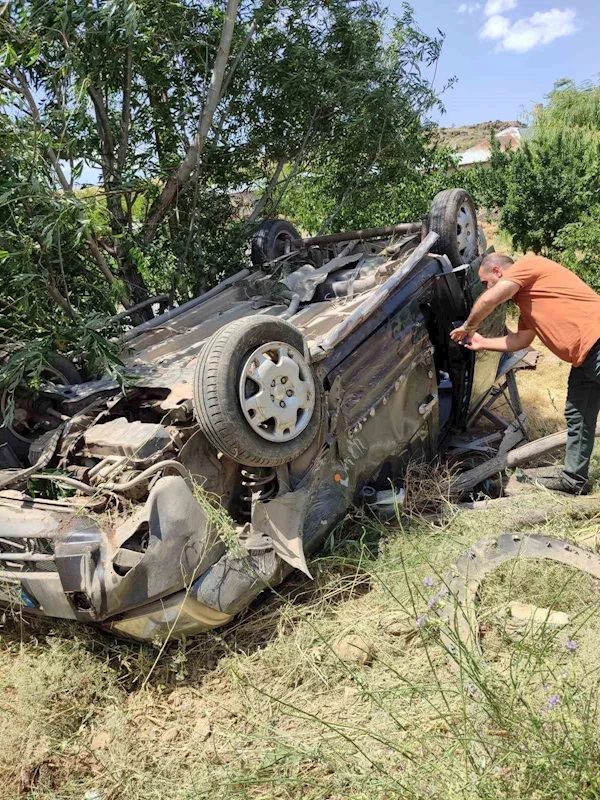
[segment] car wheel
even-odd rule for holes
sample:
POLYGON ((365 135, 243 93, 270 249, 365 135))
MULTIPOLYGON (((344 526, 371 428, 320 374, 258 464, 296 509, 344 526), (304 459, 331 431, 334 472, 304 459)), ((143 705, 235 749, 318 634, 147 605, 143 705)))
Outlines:
POLYGON ((453 267, 472 262, 477 256, 478 250, 477 220, 475 208, 472 198, 464 189, 450 189, 438 193, 432 202, 429 218, 429 229, 437 233, 440 237, 432 249, 435 253, 447 255, 453 267))
POLYGON ((322 392, 311 367, 304 357, 304 338, 293 325, 281 320, 260 316, 251 316, 233 322, 220 329, 207 341, 199 356, 194 377, 194 407, 199 427, 216 449, 239 463, 249 466, 276 466, 293 460, 307 449, 317 434, 322 419, 322 392))
POLYGON ((487 239, 484 231, 482 227, 478 225, 477 230, 477 235, 478 255, 481 256, 486 252, 487 248, 487 239))
MULTIPOLYGON (((57 353, 51 353, 48 357, 48 365, 41 370, 42 379, 63 385, 75 385, 82 382, 82 376, 72 361, 57 353)), ((7 424, 0 427, 0 442, 8 444, 17 457, 23 460, 27 458, 30 446, 40 433, 30 435, 26 432, 19 432, 12 424, 7 424)), ((4 391, 0 397, 0 423, 7 417, 9 391, 4 391)))
POLYGON ((286 220, 280 219, 275 219, 263 222, 252 238, 251 253, 251 261, 254 266, 260 268, 265 264, 283 255, 286 251, 286 244, 301 237, 293 225, 286 220))

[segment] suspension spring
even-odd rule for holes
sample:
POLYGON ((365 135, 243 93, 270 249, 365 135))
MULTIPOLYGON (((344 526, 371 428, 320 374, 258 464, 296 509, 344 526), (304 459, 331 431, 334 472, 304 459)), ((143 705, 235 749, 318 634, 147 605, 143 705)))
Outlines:
POLYGON ((277 490, 277 483, 276 472, 273 468, 259 467, 243 467, 240 468, 241 474, 241 483, 243 488, 241 497, 242 503, 242 512, 244 516, 248 518, 251 516, 252 504, 255 500, 264 502, 274 496, 277 490))

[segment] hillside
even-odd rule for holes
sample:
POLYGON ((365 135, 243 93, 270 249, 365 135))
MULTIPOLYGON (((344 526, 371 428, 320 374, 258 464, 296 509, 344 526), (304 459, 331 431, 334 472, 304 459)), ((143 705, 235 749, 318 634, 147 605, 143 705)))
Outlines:
POLYGON ((522 123, 515 121, 507 121, 495 120, 469 125, 462 126, 444 127, 439 128, 440 144, 448 146, 455 152, 462 152, 466 150, 480 142, 489 138, 491 130, 494 129, 498 132, 510 126, 517 126, 522 127, 522 123))

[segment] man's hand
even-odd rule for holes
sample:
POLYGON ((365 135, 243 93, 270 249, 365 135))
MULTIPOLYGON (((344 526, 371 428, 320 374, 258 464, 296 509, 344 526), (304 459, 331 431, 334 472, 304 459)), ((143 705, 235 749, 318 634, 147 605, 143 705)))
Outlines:
POLYGON ((493 311, 497 306, 513 297, 520 288, 518 284, 507 279, 502 279, 492 287, 488 289, 479 296, 475 302, 467 320, 461 326, 450 333, 451 338, 456 342, 460 342, 466 336, 470 336, 493 311))
MULTIPOLYGON (((535 332, 528 330, 521 330, 515 333, 510 333, 502 337, 487 338, 476 332, 471 332, 467 331, 459 341, 466 348, 473 351, 488 350, 500 352, 514 352, 528 347, 532 342, 535 337, 535 332)), ((455 338, 453 334, 459 333, 462 329, 458 328, 450 334, 453 339, 455 338)))
POLYGON ((489 340, 484 337, 480 334, 476 332, 467 334, 467 341, 463 343, 466 348, 473 351, 477 351, 485 349, 489 349, 487 347, 489 340))
POLYGON ((454 342, 461 343, 465 337, 471 337, 474 335, 474 331, 470 330, 466 327, 466 323, 463 323, 461 326, 456 328, 450 332, 450 337, 454 342))

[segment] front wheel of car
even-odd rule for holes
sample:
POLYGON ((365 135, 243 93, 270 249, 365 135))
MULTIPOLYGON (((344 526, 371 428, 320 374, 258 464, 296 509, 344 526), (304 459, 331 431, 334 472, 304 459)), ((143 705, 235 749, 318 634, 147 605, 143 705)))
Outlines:
POLYGON ((261 316, 251 316, 230 323, 219 330, 207 341, 199 356, 194 377, 194 406, 199 427, 216 449, 239 463, 249 466, 275 466, 292 461, 308 448, 319 431, 322 417, 322 392, 312 368, 305 358, 303 336, 294 326, 282 320, 261 316))
POLYGON ((439 238, 432 249, 435 253, 446 255, 454 268, 469 263, 477 258, 478 252, 478 241, 477 220, 475 206, 471 197, 465 190, 457 188, 441 191, 435 197, 431 206, 429 218, 429 230, 437 233, 439 238))

